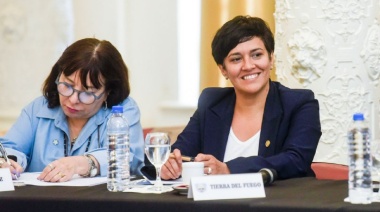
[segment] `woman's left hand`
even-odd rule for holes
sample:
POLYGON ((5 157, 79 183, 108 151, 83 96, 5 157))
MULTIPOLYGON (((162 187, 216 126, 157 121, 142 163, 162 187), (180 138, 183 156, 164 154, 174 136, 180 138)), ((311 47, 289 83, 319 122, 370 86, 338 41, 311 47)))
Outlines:
POLYGON ((77 173, 76 169, 82 165, 88 166, 86 159, 82 156, 74 156, 70 157, 64 157, 54 161, 49 164, 44 168, 42 173, 39 175, 38 180, 44 181, 47 182, 62 182, 69 181, 73 176, 73 175, 77 173))
POLYGON ((213 174, 213 175, 218 174, 230 174, 229 167, 228 169, 227 164, 220 161, 215 158, 214 156, 200 153, 196 156, 194 161, 197 162, 204 162, 204 173, 208 175, 213 174))

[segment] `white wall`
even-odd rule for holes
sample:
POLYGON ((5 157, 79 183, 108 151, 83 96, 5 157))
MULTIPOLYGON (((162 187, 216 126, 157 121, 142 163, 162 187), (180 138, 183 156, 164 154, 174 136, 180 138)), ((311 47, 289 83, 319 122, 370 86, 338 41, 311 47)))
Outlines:
POLYGON ((51 0, 47 1, 43 0, 33 0, 29 1, 21 0, 0 0, 0 45, 1 49, 0 54, 0 130, 8 129, 10 126, 19 115, 22 108, 35 98, 41 94, 41 85, 49 73, 51 68, 69 42, 73 41, 72 10, 72 6, 71 1, 51 0))
POLYGON ((141 120, 144 127, 159 126, 185 125, 194 111, 194 108, 181 109, 174 107, 163 107, 164 102, 177 100, 177 84, 178 80, 177 67, 177 5, 176 0, 161 0, 157 1, 147 0, 110 0, 106 1, 98 0, 82 0, 74 2, 75 38, 77 39, 88 36, 93 36, 111 41, 119 50, 122 54, 130 72, 131 90, 131 96, 138 102, 142 115, 141 120))
POLYGON ((175 0, 168 0, 152 1, 148 0, 136 1, 131 0, 127 6, 127 38, 126 43, 127 47, 126 58, 128 64, 131 70, 132 78, 132 94, 140 104, 142 113, 144 113, 142 122, 154 126, 162 125, 183 124, 187 123, 189 116, 185 114, 181 117, 182 112, 177 114, 178 111, 172 111, 165 109, 159 106, 165 101, 177 99, 178 75, 177 69, 178 65, 177 48, 177 15, 176 11, 177 7, 175 0), (187 120, 184 123, 183 119, 187 120))
MULTIPOLYGON (((177 9, 176 0, 161 0, 157 1, 147 0, 82 0, 72 1, 73 13, 73 36, 66 41, 67 45, 78 39, 89 37, 108 40, 119 49, 130 71, 131 95, 137 102, 141 111, 141 120, 143 127, 160 126, 185 125, 194 111, 194 108, 180 108, 168 106, 165 102, 177 100, 177 82, 178 78, 177 73, 177 9)), ((0 129, 7 129, 19 114, 13 111, 20 111, 25 104, 25 99, 20 91, 16 99, 17 105, 2 107, 2 114, 7 114, 7 117, 0 115, 0 129)), ((10 93, 17 89, 35 90, 35 95, 41 95, 40 90, 44 77, 38 74, 33 75, 34 69, 28 69, 29 74, 27 79, 35 82, 32 86, 28 86, 20 79, 13 82, 18 86, 1 88, 10 93)), ((33 0, 27 2, 19 0, 14 1, 8 0, 0 0, 0 4, 12 4, 16 2, 24 8, 29 8, 32 2, 39 2, 36 12, 32 18, 46 19, 46 16, 38 17, 38 12, 48 9, 41 3, 45 0, 33 0)), ((58 56, 47 58, 41 63, 45 63, 43 73, 48 73, 58 56)), ((43 46, 39 49, 35 48, 34 52, 49 52, 48 47, 43 46)), ((0 77, 13 70, 6 70, 0 66, 0 77)), ((19 63, 29 63, 28 56, 18 59, 19 63)), ((55 18, 51 15, 48 20, 53 25, 55 18)), ((1 51, 0 58, 9 53, 1 51)), ((54 26, 49 29, 48 25, 47 30, 55 31, 54 26)), ((41 16, 46 14, 41 12, 41 16)), ((33 30, 42 30, 37 28, 33 30)))

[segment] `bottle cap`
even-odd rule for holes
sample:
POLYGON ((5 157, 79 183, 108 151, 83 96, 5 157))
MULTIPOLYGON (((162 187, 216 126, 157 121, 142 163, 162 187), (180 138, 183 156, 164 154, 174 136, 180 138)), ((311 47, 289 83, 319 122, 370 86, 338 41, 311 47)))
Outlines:
POLYGON ((123 106, 112 106, 112 113, 123 113, 123 106))
POLYGON ((353 116, 353 120, 355 121, 362 120, 360 121, 364 120, 364 116, 363 113, 355 113, 353 116))

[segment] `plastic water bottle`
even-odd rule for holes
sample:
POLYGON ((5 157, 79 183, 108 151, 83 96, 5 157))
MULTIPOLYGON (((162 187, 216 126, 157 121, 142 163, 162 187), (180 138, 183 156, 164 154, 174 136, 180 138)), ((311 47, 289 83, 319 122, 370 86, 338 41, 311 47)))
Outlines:
POLYGON ((351 203, 356 204, 368 204, 372 202, 372 189, 371 170, 372 164, 370 146, 370 137, 369 128, 366 122, 362 113, 357 113, 353 115, 353 122, 350 127, 348 133, 348 143, 349 165, 349 199, 351 203))
POLYGON ((117 192, 118 191, 123 191, 129 187, 130 183, 130 174, 129 155, 130 151, 129 146, 129 127, 128 123, 126 119, 123 115, 123 106, 112 106, 112 114, 111 118, 107 121, 107 133, 109 145, 108 146, 108 161, 109 163, 107 179, 107 187, 109 191, 117 192))

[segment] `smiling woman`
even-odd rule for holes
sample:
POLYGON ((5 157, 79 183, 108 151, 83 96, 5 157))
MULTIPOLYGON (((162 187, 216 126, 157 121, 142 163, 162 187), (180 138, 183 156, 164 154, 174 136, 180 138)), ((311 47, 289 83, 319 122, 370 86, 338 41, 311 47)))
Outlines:
MULTIPOLYGON (((275 30, 275 23, 273 15, 275 11, 275 0, 248 0, 244 1, 226 0, 222 1, 202 1, 201 27, 201 49, 200 53, 201 59, 200 86, 202 89, 208 87, 222 87, 231 86, 230 81, 226 81, 222 76, 217 73, 217 68, 213 62, 213 57, 208 53, 211 52, 211 48, 210 44, 217 29, 222 26, 222 24, 238 15, 249 15, 259 17, 267 22, 271 29, 275 30)), ((277 79, 273 69, 271 72, 271 79, 277 79)))
POLYGON ((198 107, 185 128, 179 135, 177 140, 172 146, 174 157, 168 160, 162 170, 162 178, 167 179, 176 179, 181 175, 182 167, 182 154, 195 158, 195 162, 204 162, 204 174, 221 174, 257 172, 264 168, 274 169, 278 174, 279 179, 305 176, 311 172, 311 165, 321 133, 318 102, 314 97, 313 91, 300 89, 294 90, 286 87, 277 82, 271 81, 269 77, 273 65, 274 37, 268 25, 261 18, 246 16, 237 16, 223 25, 217 32, 212 42, 212 54, 223 76, 230 80, 233 86, 232 88, 205 88, 199 98, 198 107))

